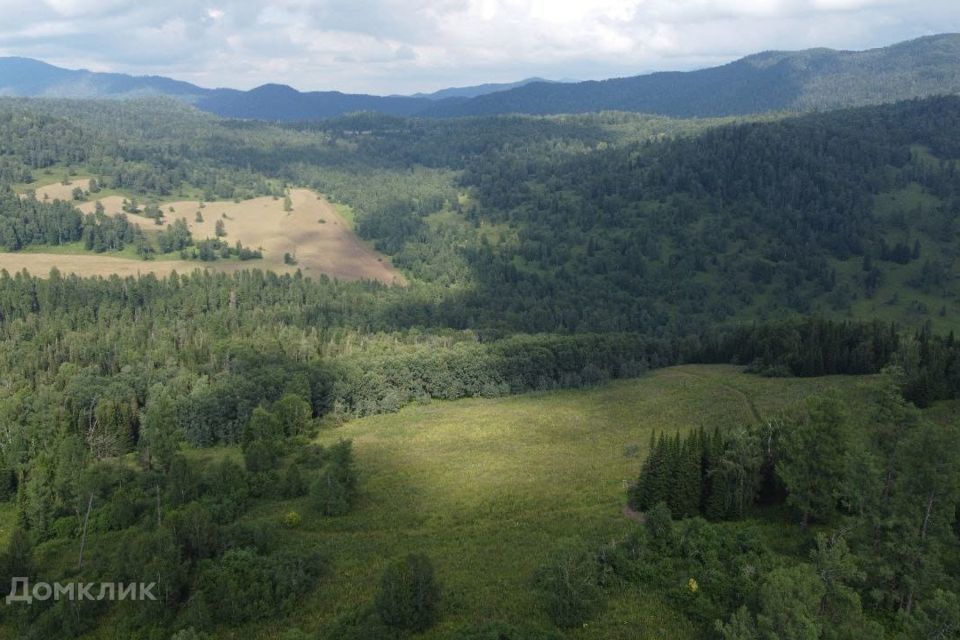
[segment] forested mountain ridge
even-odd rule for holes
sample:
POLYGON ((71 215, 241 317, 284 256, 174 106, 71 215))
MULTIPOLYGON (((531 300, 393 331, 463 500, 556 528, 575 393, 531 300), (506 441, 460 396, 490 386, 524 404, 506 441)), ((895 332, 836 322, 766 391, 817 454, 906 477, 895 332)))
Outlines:
POLYGON ((94 72, 83 70, 71 70, 58 67, 33 59, 17 57, 0 57, 0 96, 13 96, 86 99, 103 98, 121 98, 165 95, 183 100, 189 103, 195 102, 206 90, 189 83, 158 76, 132 76, 125 74, 94 72))
POLYGON ((770 52, 753 55, 723 66, 695 71, 658 73, 625 78, 566 84, 533 84, 503 92, 482 96, 461 104, 443 104, 430 107, 420 115, 446 117, 511 113, 552 114, 612 110, 651 113, 680 117, 709 117, 781 111, 817 110, 893 102, 916 97, 957 93, 960 89, 960 35, 946 34, 909 41, 884 48, 858 52, 817 49, 794 52, 770 52))
POLYGON ((537 82, 553 82, 542 78, 536 77, 534 78, 529 78, 515 82, 501 83, 486 83, 474 86, 445 88, 431 93, 418 93, 411 96, 416 98, 423 97, 438 100, 449 98, 473 98, 482 95, 511 89, 523 86, 537 82))
POLYGON ((942 34, 866 51, 837 51, 826 49, 759 53, 722 66, 688 72, 665 72, 599 81, 560 83, 539 81, 444 90, 427 95, 403 96, 380 96, 324 91, 301 92, 285 85, 269 84, 247 91, 223 88, 209 89, 160 77, 140 77, 67 70, 24 58, 0 58, 0 95, 34 97, 114 98, 167 95, 224 117, 285 121, 323 119, 361 110, 398 116, 451 117, 521 113, 537 115, 605 111, 629 111, 680 117, 713 117, 785 111, 803 111, 886 103, 912 98, 960 92, 960 34, 942 34))
MULTIPOLYGON (((472 195, 461 214, 478 230, 462 255, 476 284, 470 308, 498 305, 503 322, 523 322, 528 330, 648 330, 666 323, 694 327, 737 318, 766 318, 798 313, 880 316, 912 324, 928 320, 954 322, 958 311, 954 290, 958 272, 955 242, 960 204, 955 190, 960 129, 960 98, 942 98, 763 122, 732 124, 667 141, 561 148, 532 156, 513 148, 499 148, 467 160, 459 184, 472 195)), ((359 227, 415 274, 437 263, 433 226, 422 217, 395 210, 367 213, 359 227)))

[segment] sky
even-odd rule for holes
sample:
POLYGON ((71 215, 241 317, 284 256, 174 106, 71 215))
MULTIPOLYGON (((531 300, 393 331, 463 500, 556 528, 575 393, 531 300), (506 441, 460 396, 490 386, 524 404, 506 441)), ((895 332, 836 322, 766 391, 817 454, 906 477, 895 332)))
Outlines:
POLYGON ((763 50, 819 47, 867 49, 935 33, 960 32, 960 0, 271 0, 0 0, 0 54, 36 58, 63 67, 172 77, 207 87, 251 88, 270 82, 289 84, 301 90, 332 90, 379 94, 409 93, 534 77, 562 80, 619 77, 664 70, 687 70, 717 65, 763 50))

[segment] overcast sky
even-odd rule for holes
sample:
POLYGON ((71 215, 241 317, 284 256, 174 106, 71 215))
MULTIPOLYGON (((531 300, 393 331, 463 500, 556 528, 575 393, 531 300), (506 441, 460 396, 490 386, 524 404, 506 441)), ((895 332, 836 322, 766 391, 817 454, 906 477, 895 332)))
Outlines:
POLYGON ((302 90, 336 90, 382 94, 404 93, 538 76, 553 79, 600 79, 663 70, 687 70, 723 63, 760 50, 823 46, 848 49, 877 47, 929 34, 960 31, 960 0, 275 0, 268 2, 237 0, 0 0, 0 54, 32 57, 70 68, 170 76, 208 87, 225 86, 247 89, 268 82, 286 83, 302 90))

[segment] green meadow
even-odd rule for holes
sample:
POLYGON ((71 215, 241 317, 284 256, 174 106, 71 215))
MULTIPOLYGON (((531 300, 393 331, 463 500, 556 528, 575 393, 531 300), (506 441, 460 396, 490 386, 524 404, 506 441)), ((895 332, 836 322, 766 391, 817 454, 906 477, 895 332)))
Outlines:
MULTIPOLYGON (((475 399, 410 406, 394 414, 370 417, 323 430, 316 441, 325 445, 351 438, 360 475, 360 497, 349 515, 331 518, 313 515, 305 500, 260 501, 245 518, 277 521, 292 509, 304 516, 302 526, 283 535, 292 547, 321 549, 332 560, 332 573, 288 621, 257 625, 258 637, 273 638, 292 626, 312 633, 371 604, 386 562, 411 552, 426 552, 433 560, 443 587, 443 618, 423 639, 448 638, 470 621, 493 620, 551 628, 532 586, 532 575, 557 549, 573 544, 598 545, 624 535, 636 524, 623 516, 627 486, 637 475, 653 434, 681 432, 698 426, 726 428, 769 418, 809 395, 837 388, 855 408, 872 382, 870 378, 767 379, 749 375, 732 366, 680 366, 653 372, 641 379, 611 382, 591 389, 530 394, 499 399, 475 399)), ((654 594, 615 593, 605 613, 568 636, 572 638, 695 638, 693 628, 654 594)), ((250 639, 251 627, 238 631, 222 630, 218 637, 250 639)), ((237 455, 231 448, 197 452, 204 456, 237 455)))

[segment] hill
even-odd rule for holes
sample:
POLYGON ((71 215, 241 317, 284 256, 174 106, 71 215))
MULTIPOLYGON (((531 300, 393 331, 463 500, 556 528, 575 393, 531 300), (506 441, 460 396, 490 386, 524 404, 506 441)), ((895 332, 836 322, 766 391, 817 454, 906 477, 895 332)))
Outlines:
POLYGON ((960 35, 944 34, 861 52, 814 49, 796 52, 769 52, 753 55, 723 66, 688 72, 670 72, 607 80, 572 83, 549 82, 534 78, 515 83, 478 85, 410 96, 381 96, 324 91, 302 92, 285 85, 269 84, 247 91, 223 88, 208 89, 162 77, 142 77, 68 70, 25 58, 0 58, 0 95, 28 97, 121 98, 150 95, 167 95, 223 117, 280 121, 316 120, 364 110, 397 116, 440 117, 482 116, 513 113, 550 114, 625 111, 684 117, 708 117, 753 114, 781 111, 818 110, 883 103, 960 91, 960 35))
POLYGON ((541 78, 530 78, 519 81, 510 83, 486 83, 478 85, 465 87, 456 87, 443 89, 430 93, 418 93, 410 96, 416 98, 428 98, 434 100, 440 100, 448 98, 473 98, 478 96, 512 89, 534 83, 548 83, 552 82, 541 78))
POLYGON ((64 69, 35 60, 23 58, 0 58, 0 96, 89 99, 99 98, 120 99, 153 96, 171 97, 224 117, 281 121, 325 118, 357 111, 372 111, 403 116, 416 114, 439 98, 413 97, 388 97, 348 94, 334 91, 320 92, 300 92, 286 85, 268 84, 248 91, 202 88, 192 84, 155 76, 139 76, 64 69))
MULTIPOLYGON (((0 177, 25 192, 35 180, 55 182, 69 172, 95 177, 104 187, 146 201, 242 199, 282 194, 281 181, 304 185, 353 210, 357 234, 390 259, 418 291, 397 312, 413 324, 505 331, 609 331, 698 332, 723 323, 811 314, 884 320, 948 330, 960 327, 960 304, 955 293, 960 267, 956 257, 957 163, 960 158, 960 98, 933 99, 773 120, 742 122, 671 119, 619 114, 566 117, 503 117, 454 120, 403 119, 369 114, 300 125, 225 122, 172 102, 11 101, 0 104, 0 126, 6 151, 0 160, 0 177)), ((35 212, 11 211, 0 216, 0 246, 17 249, 27 244, 58 244, 58 210, 42 202, 35 212)))
POLYGON ((411 116, 420 112, 433 101, 427 98, 401 97, 386 97, 357 94, 346 94, 334 91, 322 92, 300 92, 286 85, 268 84, 245 92, 231 89, 218 89, 205 92, 195 103, 198 108, 223 117, 281 121, 313 120, 332 117, 353 112, 370 111, 399 116, 411 116))
POLYGON ((429 107, 420 115, 445 117, 515 113, 540 114, 579 113, 608 110, 652 113, 680 117, 707 117, 793 110, 826 109, 892 102, 911 98, 960 92, 960 35, 947 34, 918 39, 883 48, 857 52, 817 49, 795 52, 770 52, 753 55, 723 66, 690 72, 658 73, 634 77, 566 84, 535 83, 507 91, 478 97, 461 104, 446 104, 429 107))
POLYGON ((22 97, 77 98, 87 99, 100 98, 122 98, 161 95, 168 96, 192 103, 207 91, 192 84, 157 76, 132 76, 124 74, 92 72, 85 70, 68 70, 28 58, 6 57, 0 59, 0 96, 22 97))

